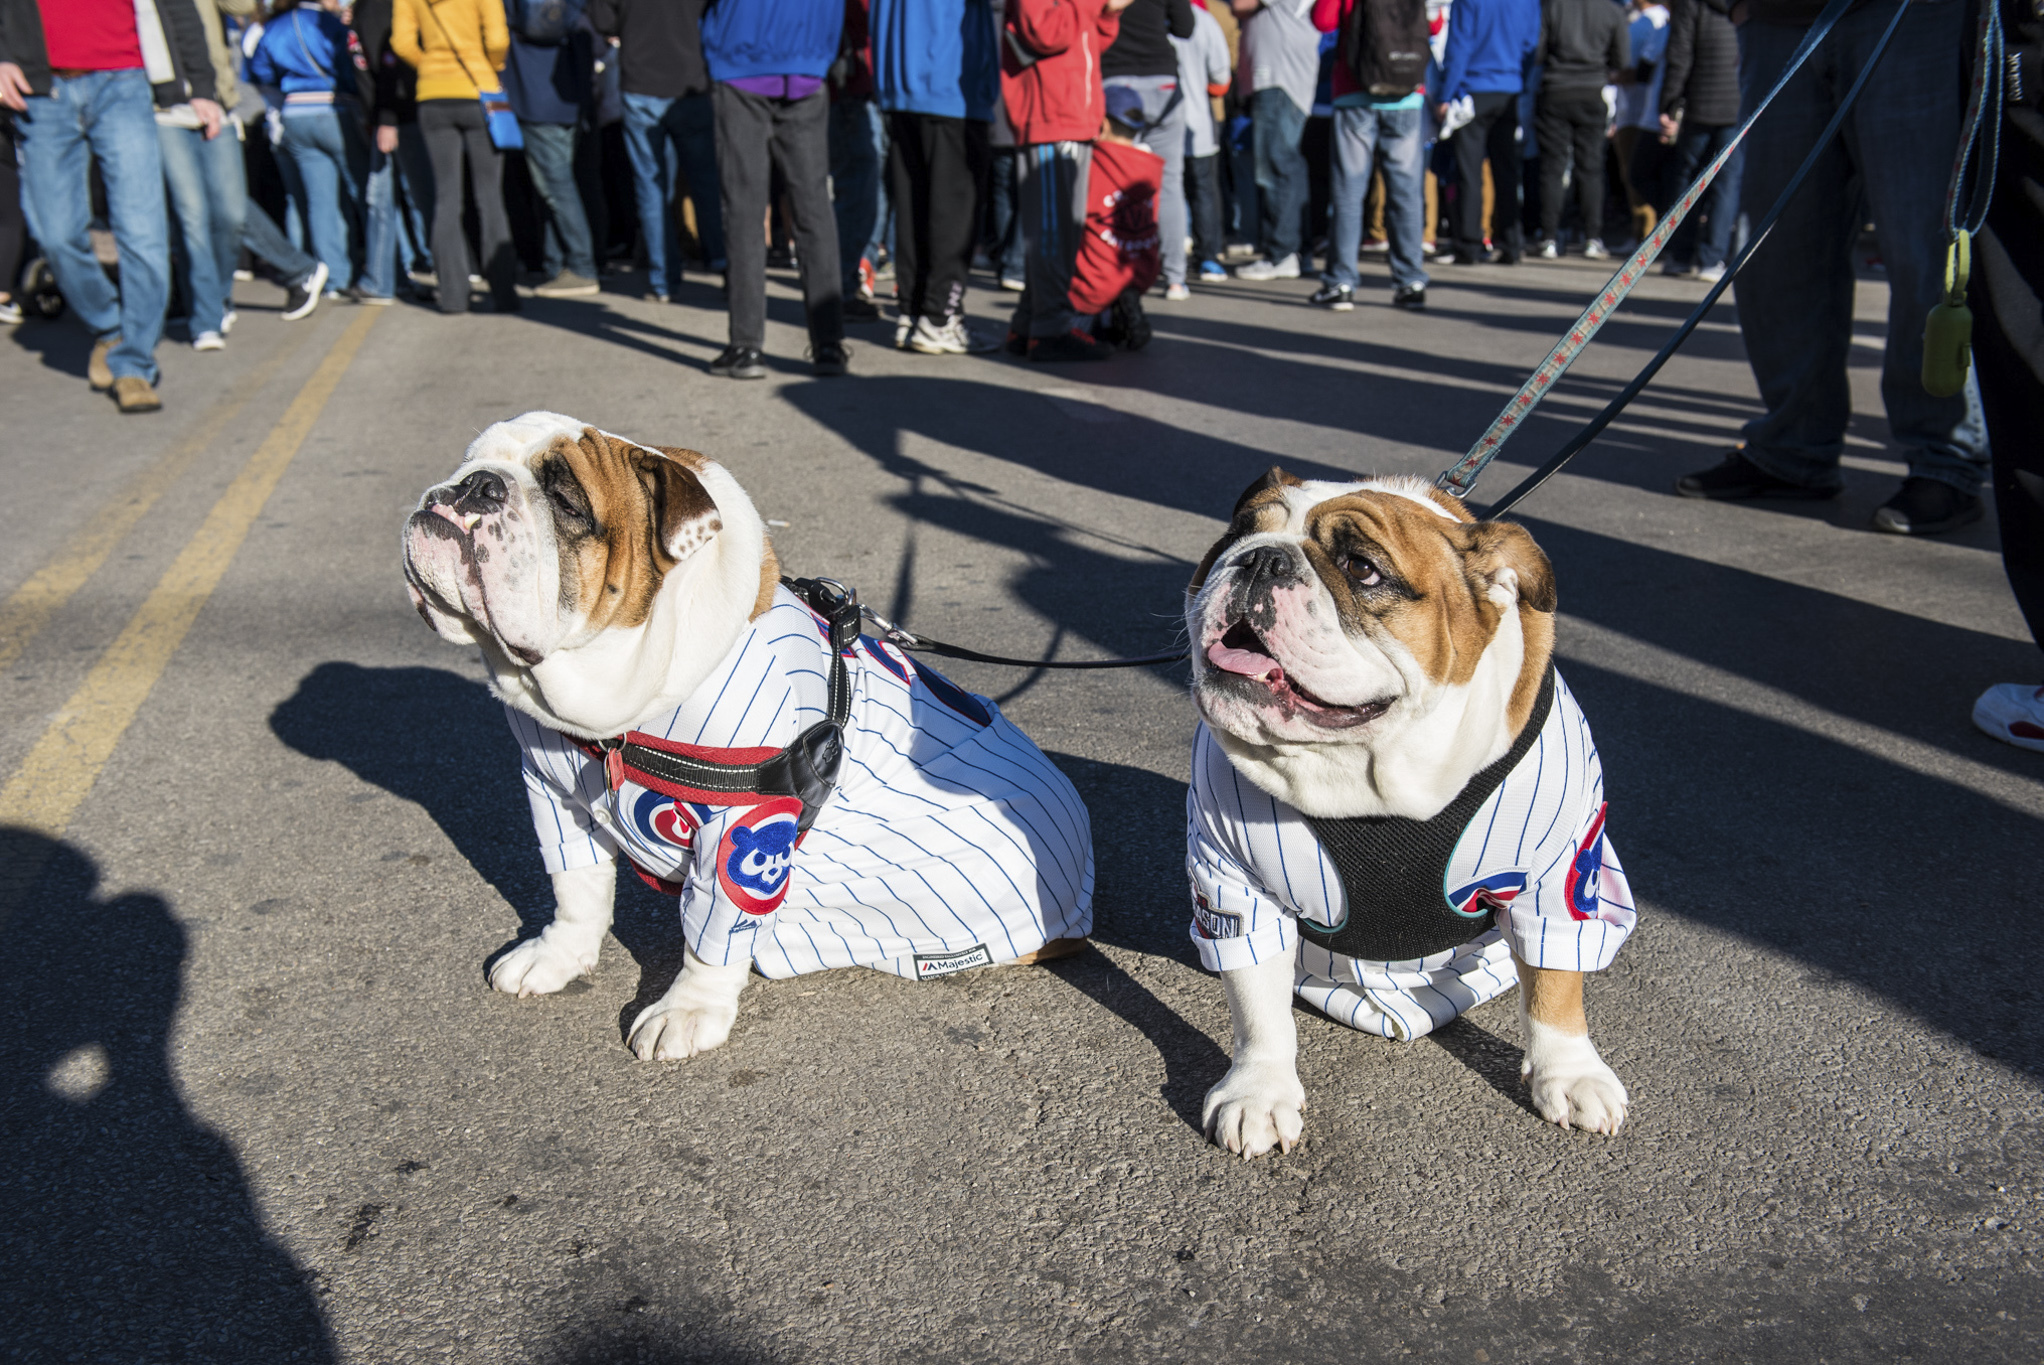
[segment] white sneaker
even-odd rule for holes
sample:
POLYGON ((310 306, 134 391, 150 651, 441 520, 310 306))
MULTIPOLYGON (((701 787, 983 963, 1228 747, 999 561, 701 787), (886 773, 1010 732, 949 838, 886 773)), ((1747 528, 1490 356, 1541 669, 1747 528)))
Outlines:
POLYGON ((223 315, 220 331, 223 336, 230 334, 234 325, 238 319, 238 313, 230 308, 223 315))
POLYGON ((1188 286, 1182 283, 1168 285, 1164 296, 1167 302, 1180 302, 1189 300, 1191 296, 1188 286))
POLYGON ((1585 244, 1583 254, 1586 259, 1606 259, 1610 254, 1601 239, 1591 237, 1585 244))
POLYGON ((207 331, 199 334, 192 342, 193 350, 201 352, 225 350, 225 342, 221 333, 216 331, 207 331))
POLYGON ((21 307, 17 301, 11 299, 0 302, 0 325, 12 326, 21 323, 24 317, 21 307))
POLYGON ((1291 253, 1278 261, 1258 260, 1239 267, 1235 271, 1236 278, 1251 281, 1264 281, 1276 279, 1295 279, 1301 276, 1300 262, 1297 253, 1291 253))
POLYGON ((1973 723, 1986 734, 2009 744, 2044 753, 2044 686, 2035 687, 2025 684, 2000 684, 1987 689, 1976 702, 1972 714, 1973 723))
POLYGON ((953 315, 940 323, 928 317, 919 318, 907 341, 907 349, 924 354, 961 354, 984 353, 997 349, 999 343, 975 334, 961 315, 953 315))
POLYGON ((1555 260, 1560 258, 1561 252, 1558 244, 1552 237, 1544 240, 1540 243, 1537 253, 1538 258, 1545 260, 1555 260))
POLYGON ((1004 276, 999 279, 999 287, 1004 291, 1020 293, 1027 289, 1026 280, 1020 277, 1004 276))
POLYGON ((897 350, 905 350, 909 348, 910 340, 918 326, 918 319, 904 313, 898 313, 893 344, 897 350))
POLYGON ((1727 268, 1722 262, 1702 269, 1698 273, 1696 277, 1699 282, 1707 286, 1714 285, 1724 278, 1727 272, 1727 268))

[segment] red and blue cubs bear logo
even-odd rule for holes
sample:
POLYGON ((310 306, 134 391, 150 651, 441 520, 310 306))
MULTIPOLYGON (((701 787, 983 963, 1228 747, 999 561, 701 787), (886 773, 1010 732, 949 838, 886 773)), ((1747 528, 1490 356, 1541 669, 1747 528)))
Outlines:
POLYGON ((1454 914, 1468 919, 1480 919, 1508 906, 1526 889, 1528 878, 1523 870, 1508 870, 1491 874, 1449 893, 1449 905, 1454 914))
POLYGON ((1608 803, 1599 807, 1586 835, 1573 858, 1567 875, 1566 884, 1569 913, 1574 920, 1586 921, 1597 917, 1599 906, 1599 880, 1602 869, 1603 835, 1608 803))
POLYGON ((747 914, 764 915, 773 912, 785 897, 794 850, 800 836, 799 819, 802 810, 799 800, 784 797, 770 800, 747 810, 728 826, 718 848, 716 872, 719 885, 738 908, 747 914))
POLYGON ((656 848, 663 844, 684 849, 692 848, 694 834, 701 822, 688 806, 663 793, 646 790, 632 804, 631 819, 634 830, 656 848))

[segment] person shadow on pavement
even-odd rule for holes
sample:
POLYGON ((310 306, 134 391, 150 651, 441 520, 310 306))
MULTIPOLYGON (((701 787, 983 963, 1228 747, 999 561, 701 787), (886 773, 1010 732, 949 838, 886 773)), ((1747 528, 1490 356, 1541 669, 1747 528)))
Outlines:
POLYGON ((75 847, 31 831, 0 827, 0 866, 43 870, 0 891, 10 950, 0 962, 0 1139, 7 1160, 0 1201, 0 1335, 11 1361, 126 1360, 259 1363, 332 1361, 336 1354, 309 1275, 264 1228, 231 1143, 186 1110, 169 1058, 188 948, 186 933, 161 896, 138 892, 107 898, 98 891, 99 868, 75 847))

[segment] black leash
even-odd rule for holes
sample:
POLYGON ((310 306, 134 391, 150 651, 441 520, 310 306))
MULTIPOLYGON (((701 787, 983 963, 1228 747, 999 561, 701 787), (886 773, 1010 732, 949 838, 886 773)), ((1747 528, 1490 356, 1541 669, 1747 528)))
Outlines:
POLYGON ((868 607, 861 606, 861 615, 880 630, 880 638, 908 652, 930 654, 970 661, 1017 667, 1072 670, 1138 667, 1183 662, 1189 658, 1189 650, 1124 659, 1069 661, 1033 660, 993 655, 917 635, 890 621, 868 607))

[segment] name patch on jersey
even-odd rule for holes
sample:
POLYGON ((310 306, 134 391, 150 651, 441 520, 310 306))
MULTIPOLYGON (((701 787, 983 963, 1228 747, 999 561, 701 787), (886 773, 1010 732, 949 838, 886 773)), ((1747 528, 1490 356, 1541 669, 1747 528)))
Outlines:
POLYGON ((1203 894, 1195 893, 1193 916, 1196 929, 1203 938, 1213 940, 1242 937, 1243 933, 1242 916, 1216 911, 1210 906, 1203 894))
POLYGON ((913 957, 915 978, 921 980, 939 977, 974 968, 992 965, 993 959, 989 950, 984 944, 977 944, 968 949, 944 954, 918 954, 913 957))
POLYGON ((750 808, 727 827, 717 851, 717 881, 727 896, 745 914, 764 915, 775 911, 786 895, 802 805, 796 798, 779 797, 750 808))

